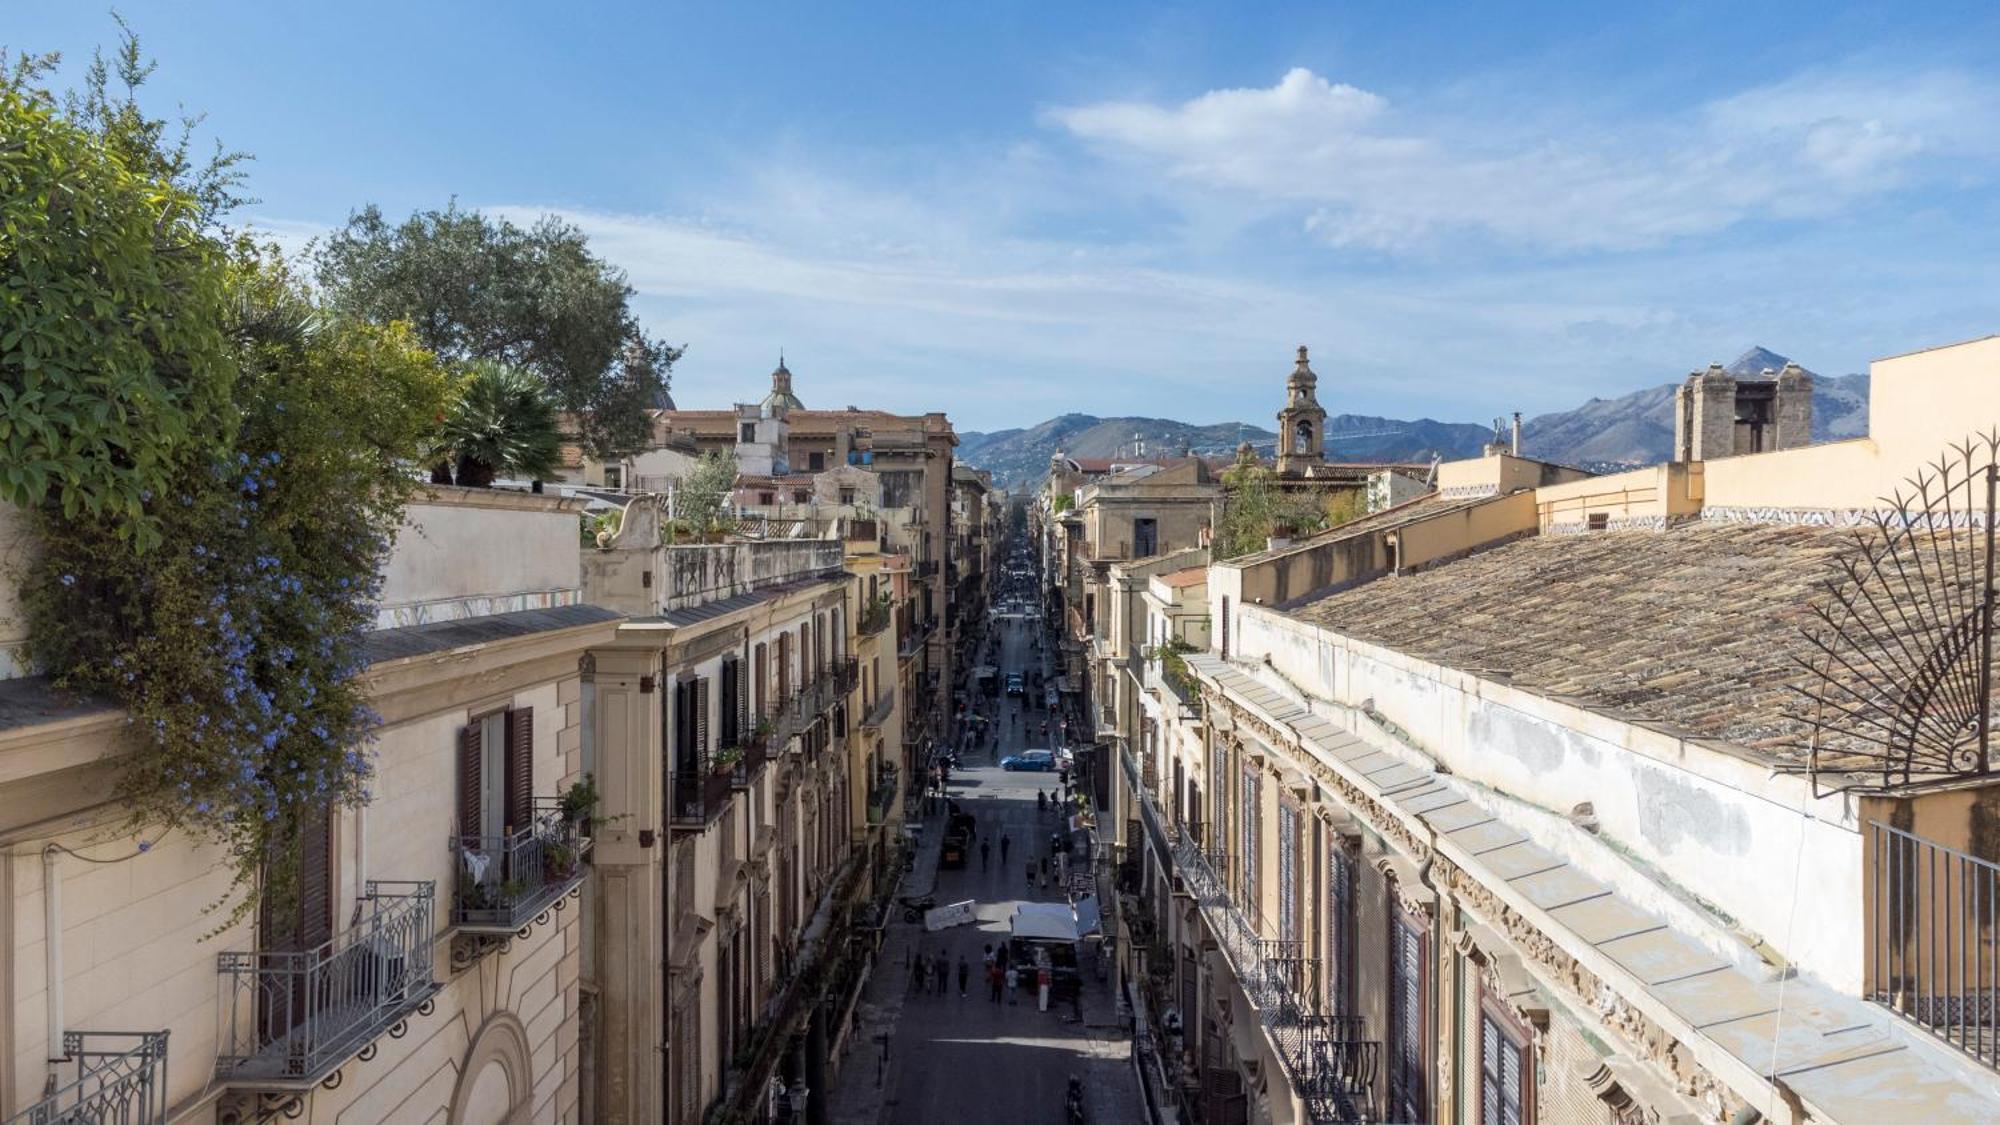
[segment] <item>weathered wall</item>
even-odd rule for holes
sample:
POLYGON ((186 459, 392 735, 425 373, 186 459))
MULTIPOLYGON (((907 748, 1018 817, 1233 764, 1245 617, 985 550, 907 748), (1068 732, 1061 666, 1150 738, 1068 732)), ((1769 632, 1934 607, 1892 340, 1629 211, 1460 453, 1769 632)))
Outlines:
MULTIPOLYGON (((1453 772, 1562 816, 1582 802, 1592 802, 1604 836, 1660 870, 1675 872, 1686 892, 1704 900, 1749 932, 1765 938, 1829 984, 1851 993, 1859 989, 1861 961, 1861 840, 1854 817, 1836 798, 1814 800, 1803 776, 1773 774, 1768 764, 1721 745, 1690 741, 1370 645, 1253 606, 1239 613, 1234 658, 1254 662, 1269 656, 1273 669, 1312 695, 1352 707, 1367 702, 1453 772)), ((1671 914, 1686 908, 1654 883, 1619 867, 1591 873, 1617 880, 1636 902, 1671 914)), ((1551 831, 1543 846, 1564 847, 1564 833, 1551 831)))
POLYGON ((412 504, 384 570, 379 627, 391 627, 576 603, 582 583, 578 554, 580 501, 494 490, 433 487, 426 498, 412 504))

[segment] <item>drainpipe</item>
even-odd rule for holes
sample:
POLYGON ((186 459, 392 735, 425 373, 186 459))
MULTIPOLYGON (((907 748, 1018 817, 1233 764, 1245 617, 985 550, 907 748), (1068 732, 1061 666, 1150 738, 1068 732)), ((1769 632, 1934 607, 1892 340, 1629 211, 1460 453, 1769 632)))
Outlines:
POLYGON ((65 1031, 62 949, 60 851, 56 845, 51 844, 43 849, 43 878, 45 957, 46 968, 45 997, 48 1071, 47 1088, 51 1092, 57 1087, 59 1079, 56 1063, 65 1058, 62 1049, 65 1031))

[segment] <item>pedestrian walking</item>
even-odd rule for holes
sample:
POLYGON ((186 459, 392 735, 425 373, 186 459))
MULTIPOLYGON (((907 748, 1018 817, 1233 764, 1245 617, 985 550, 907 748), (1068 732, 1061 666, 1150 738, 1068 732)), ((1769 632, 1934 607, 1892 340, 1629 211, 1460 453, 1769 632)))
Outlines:
POLYGON ((1003 866, 1006 864, 1011 843, 1011 837, 1003 832, 1000 842, 1000 853, 1003 866))
POLYGON ((923 993, 926 989, 926 981, 928 965, 928 960, 919 950, 912 963, 912 985, 919 994, 923 993))
POLYGON ((947 955, 940 952, 935 961, 935 982, 937 991, 940 996, 947 995, 949 988, 950 962, 947 955))
POLYGON ((989 967, 995 964, 995 957, 994 948, 991 943, 987 943, 983 948, 982 962, 983 966, 989 967))
POLYGON ((957 964, 957 977, 961 998, 965 998, 967 994, 967 985, 969 977, 969 963, 962 953, 957 964))
POLYGON ((1009 1006, 1018 1004, 1018 996, 1019 970, 1015 967, 1010 967, 1006 970, 1005 979, 1009 1006))
POLYGON ((987 981, 990 994, 990 1001, 996 1004, 1001 1002, 1004 983, 1004 973, 997 965, 989 964, 986 970, 987 981))
POLYGON ((981 866, 983 872, 987 871, 989 866, 989 859, 990 845, 988 841, 981 840, 980 844, 981 866))
POLYGON ((1036 880, 1037 868, 1035 861, 1029 860, 1026 864, 1025 874, 1027 883, 1031 889, 1034 885, 1036 880))

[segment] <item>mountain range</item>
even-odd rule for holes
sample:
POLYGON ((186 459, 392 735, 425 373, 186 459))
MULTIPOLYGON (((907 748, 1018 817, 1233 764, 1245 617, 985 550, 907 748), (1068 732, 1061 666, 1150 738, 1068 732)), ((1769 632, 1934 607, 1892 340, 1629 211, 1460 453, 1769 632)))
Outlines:
MULTIPOLYGON (((1036 485, 1047 473, 1050 457, 1059 451, 1073 457, 1098 458, 1175 456, 1186 452, 1209 457, 1230 457, 1246 439, 1268 457, 1276 434, 1268 428, 1236 422, 1200 425, 1149 417, 1102 418, 1085 414, 1065 414, 1029 428, 959 433, 958 460, 993 471, 996 481, 1011 489, 1036 485)), ((1614 398, 1594 398, 1576 408, 1523 420, 1524 455, 1600 469, 1665 461, 1672 453, 1674 380, 1614 398)), ((1327 442, 1334 460, 1422 462, 1476 456, 1493 434, 1490 425, 1341 414, 1327 420, 1327 442)), ((1837 440, 1867 433, 1868 375, 1814 376, 1814 441, 1837 440)), ((1788 358, 1761 347, 1751 347, 1727 367, 1740 379, 1782 369, 1788 358)))

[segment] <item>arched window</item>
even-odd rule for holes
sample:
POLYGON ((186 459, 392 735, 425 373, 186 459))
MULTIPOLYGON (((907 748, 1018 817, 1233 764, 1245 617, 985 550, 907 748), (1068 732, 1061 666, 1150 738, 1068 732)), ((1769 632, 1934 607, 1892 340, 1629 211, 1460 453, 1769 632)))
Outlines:
POLYGON ((1301 454, 1309 453, 1311 450, 1313 434, 1312 423, 1308 420, 1300 420, 1295 426, 1295 452, 1301 454))

